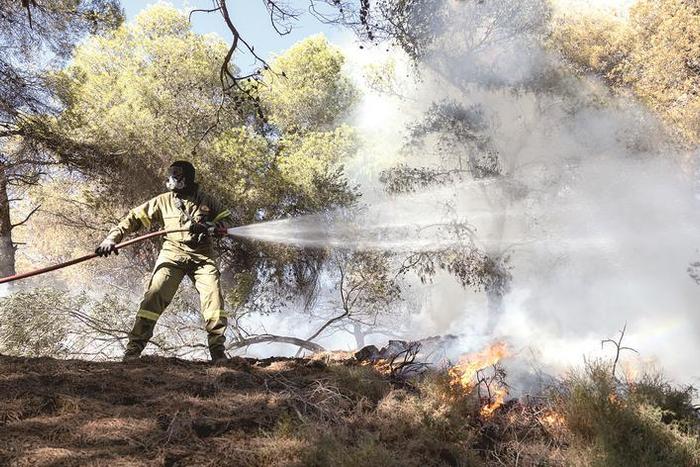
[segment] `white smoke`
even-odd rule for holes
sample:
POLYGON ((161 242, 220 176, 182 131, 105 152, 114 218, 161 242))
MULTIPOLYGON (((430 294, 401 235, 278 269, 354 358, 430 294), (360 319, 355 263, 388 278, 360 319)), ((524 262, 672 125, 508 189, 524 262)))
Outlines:
MULTIPOLYGON (((600 340, 613 337, 627 323, 624 344, 639 350, 639 358, 630 352, 624 358, 661 367, 679 381, 691 382, 700 376, 700 364, 695 357, 700 351, 700 320, 696 311, 700 298, 700 288, 687 274, 688 264, 698 258, 700 227, 692 174, 693 157, 673 148, 657 120, 633 100, 612 95, 593 78, 581 79, 566 75, 552 78, 551 67, 559 61, 538 44, 528 28, 538 26, 531 15, 542 6, 532 1, 513 2, 509 16, 500 18, 494 41, 473 51, 462 46, 475 38, 474 24, 494 18, 488 2, 454 2, 450 23, 420 68, 421 82, 404 80, 398 90, 406 99, 365 89, 365 100, 354 121, 363 132, 366 149, 349 169, 373 203, 383 201, 376 172, 403 160, 400 155, 408 122, 418 119, 431 103, 450 98, 466 106, 481 104, 491 124, 489 131, 503 164, 503 177, 486 187, 463 183, 428 191, 420 195, 451 201, 457 213, 475 224, 484 249, 510 253, 513 279, 495 335, 485 334, 486 308, 484 294, 462 289, 448 274, 438 274, 433 284, 421 288, 423 299, 410 318, 411 337, 451 333, 468 336, 464 351, 472 351, 491 339, 505 337, 521 355, 535 355, 542 366, 555 372, 582 363, 582 356, 611 355, 610 348, 602 350, 600 340), (479 219, 474 213, 490 209, 491 217, 479 219)), ((383 46, 369 53, 347 46, 352 68, 382 56, 383 46)), ((400 208, 393 217, 388 209, 381 222, 404 222, 432 214, 417 207, 408 219, 400 208)), ((415 165, 430 165, 438 156, 427 152, 421 161, 403 161, 415 165)), ((396 73, 399 83, 407 68, 396 73)))

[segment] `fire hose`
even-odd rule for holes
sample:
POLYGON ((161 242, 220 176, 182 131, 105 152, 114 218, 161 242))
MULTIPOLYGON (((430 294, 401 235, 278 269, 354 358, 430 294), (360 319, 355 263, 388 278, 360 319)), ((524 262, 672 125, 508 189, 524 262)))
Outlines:
MULTIPOLYGON (((0 284, 7 283, 26 278, 38 275, 80 263, 98 257, 97 253, 93 253, 64 262, 43 268, 2 278, 0 278, 0 284)), ((188 229, 174 229, 170 230, 161 230, 149 233, 115 245, 116 250, 144 241, 148 239, 165 235, 169 233, 182 232, 188 231, 188 229)), ((215 231, 214 234, 220 234, 223 232, 215 231)))

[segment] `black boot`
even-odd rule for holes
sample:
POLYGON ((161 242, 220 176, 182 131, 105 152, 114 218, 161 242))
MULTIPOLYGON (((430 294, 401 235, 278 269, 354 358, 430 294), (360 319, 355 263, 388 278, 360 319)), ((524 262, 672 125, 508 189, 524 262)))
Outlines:
POLYGON ((122 362, 127 362, 138 361, 140 358, 141 351, 135 348, 127 348, 122 358, 122 362))
POLYGON ((227 320, 224 316, 217 319, 206 321, 206 329, 208 333, 208 343, 211 357, 213 362, 224 361, 228 359, 225 352, 225 333, 227 325, 227 320))
POLYGON ((156 322, 142 317, 137 317, 132 330, 129 334, 129 339, 125 353, 122 359, 123 362, 135 361, 140 358, 141 353, 152 336, 156 322))
POLYGON ((223 346, 220 347, 210 348, 211 361, 214 363, 227 361, 229 359, 228 358, 223 347, 223 346))

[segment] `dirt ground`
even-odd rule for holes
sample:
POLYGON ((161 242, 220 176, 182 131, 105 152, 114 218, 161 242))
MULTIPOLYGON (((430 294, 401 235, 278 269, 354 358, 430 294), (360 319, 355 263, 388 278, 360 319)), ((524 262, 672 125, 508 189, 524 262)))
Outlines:
POLYGON ((637 382, 622 393, 605 364, 562 382, 548 394, 509 400, 485 416, 486 402, 477 390, 456 387, 448 371, 431 371, 411 380, 393 377, 385 361, 357 361, 350 353, 330 352, 305 359, 276 358, 260 360, 237 358, 218 364, 149 356, 130 364, 0 356, 0 466, 340 466, 355 467, 494 466, 700 465, 699 424, 690 396, 691 389, 677 388, 659 379, 637 382))
POLYGON ((216 465, 229 464, 233 459, 246 464, 262 463, 258 450, 273 441, 269 434, 283 416, 295 408, 288 398, 290 387, 301 387, 323 378, 327 365, 320 360, 287 359, 249 360, 240 358, 221 364, 151 357, 135 363, 97 362, 43 358, 30 359, 0 356, 0 465, 216 465))

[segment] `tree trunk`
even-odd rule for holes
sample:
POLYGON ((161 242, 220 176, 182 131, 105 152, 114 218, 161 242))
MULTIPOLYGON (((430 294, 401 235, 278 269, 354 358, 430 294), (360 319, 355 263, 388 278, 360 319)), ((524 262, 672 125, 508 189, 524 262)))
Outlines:
POLYGON ((4 277, 16 274, 15 265, 15 248, 13 244, 11 235, 12 229, 10 214, 7 177, 4 165, 0 164, 0 277, 4 277))
POLYGON ((357 349, 362 349, 365 345, 365 334, 362 329, 361 325, 358 323, 353 323, 353 334, 356 341, 356 343, 357 349))
POLYGON ((501 318, 504 311, 504 303, 503 301, 504 297, 503 290, 499 287, 487 287, 485 292, 487 297, 487 311, 488 313, 486 329, 486 334, 493 334, 501 318))

